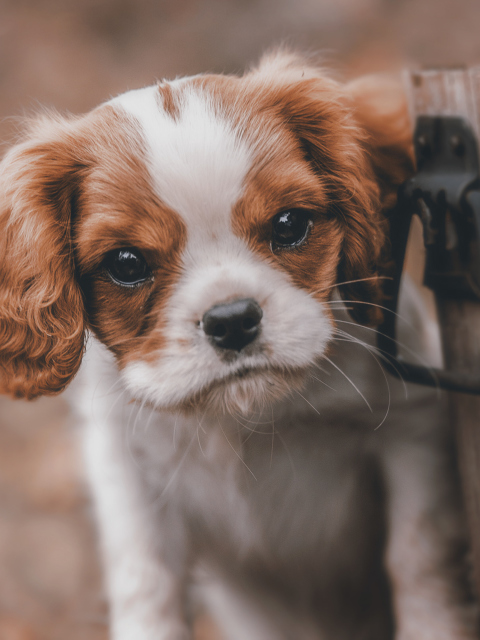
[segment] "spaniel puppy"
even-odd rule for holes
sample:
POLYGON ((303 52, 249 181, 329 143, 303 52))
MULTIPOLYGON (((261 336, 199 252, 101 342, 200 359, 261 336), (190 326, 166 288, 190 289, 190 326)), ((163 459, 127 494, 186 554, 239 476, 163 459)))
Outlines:
MULTIPOLYGON (((394 204, 397 187, 412 171, 411 131, 401 87, 366 78, 343 86, 306 60, 278 52, 241 77, 200 75, 125 93, 81 117, 42 116, 32 123, 24 140, 7 153, 0 167, 0 390, 29 399, 62 391, 85 362, 70 395, 84 422, 86 464, 98 516, 111 608, 113 640, 184 640, 191 637, 191 619, 198 606, 209 607, 230 640, 457 640, 477 637, 461 559, 464 540, 448 431, 439 402, 431 392, 403 386, 384 375, 370 340, 372 329, 361 329, 352 320, 373 327, 381 320, 382 294, 378 270, 387 248, 384 212, 394 204)), ((421 352, 417 335, 410 335, 408 348, 421 352)))

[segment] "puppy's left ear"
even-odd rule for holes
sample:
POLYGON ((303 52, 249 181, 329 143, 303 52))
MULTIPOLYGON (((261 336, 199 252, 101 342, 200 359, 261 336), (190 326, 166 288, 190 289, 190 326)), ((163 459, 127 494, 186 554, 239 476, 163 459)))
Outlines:
POLYGON ((344 253, 339 274, 339 282, 354 281, 340 288, 343 299, 353 301, 350 313, 355 320, 365 324, 379 324, 383 318, 380 309, 368 304, 382 303, 383 291, 381 278, 388 270, 390 243, 388 224, 388 212, 396 205, 398 190, 401 184, 414 173, 414 158, 412 134, 406 95, 400 79, 378 76, 366 76, 345 85, 346 98, 349 102, 357 129, 357 140, 363 151, 363 158, 358 167, 363 174, 354 176, 363 192, 365 207, 362 220, 355 215, 350 215, 345 233, 344 253))

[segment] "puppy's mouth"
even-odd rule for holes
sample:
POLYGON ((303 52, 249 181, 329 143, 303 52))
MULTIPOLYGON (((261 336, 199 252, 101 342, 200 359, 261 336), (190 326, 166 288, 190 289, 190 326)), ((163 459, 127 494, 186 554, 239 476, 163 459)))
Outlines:
POLYGON ((183 404, 184 410, 189 411, 200 408, 221 408, 227 412, 238 412, 245 415, 253 410, 257 410, 286 396, 294 390, 303 386, 307 372, 306 368, 285 368, 284 367, 261 366, 242 366, 235 370, 213 379, 195 392, 183 404))
MULTIPOLYGON (((215 378, 205 385, 204 390, 209 390, 214 387, 218 387, 219 388, 236 382, 268 377, 269 372, 275 373, 275 369, 262 366, 242 366, 237 369, 224 375, 215 378)), ((200 389, 200 394, 204 391, 200 389)))
POLYGON ((220 386, 244 380, 263 378, 267 379, 271 376, 279 376, 287 377, 300 370, 284 367, 274 366, 266 364, 262 364, 248 364, 240 365, 232 371, 219 376, 213 379, 207 386, 213 385, 220 386))

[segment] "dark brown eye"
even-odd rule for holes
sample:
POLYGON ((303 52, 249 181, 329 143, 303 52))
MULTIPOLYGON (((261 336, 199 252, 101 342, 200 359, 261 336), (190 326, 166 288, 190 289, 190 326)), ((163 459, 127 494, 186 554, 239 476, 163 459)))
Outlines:
POLYGON ((105 269, 115 283, 124 286, 130 286, 138 284, 145 281, 150 277, 151 273, 147 263, 139 250, 134 248, 122 248, 110 252, 107 256, 104 262, 105 269))
POLYGON ((302 243, 308 235, 308 231, 311 225, 311 216, 310 212, 300 209, 292 209, 287 211, 279 213, 273 218, 272 225, 272 240, 273 246, 280 247, 292 247, 302 243))

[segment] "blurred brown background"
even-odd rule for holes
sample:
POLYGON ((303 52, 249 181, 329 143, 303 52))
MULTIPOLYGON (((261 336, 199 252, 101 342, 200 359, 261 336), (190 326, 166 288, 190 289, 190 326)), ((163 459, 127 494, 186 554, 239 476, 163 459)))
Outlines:
MULTIPOLYGON (((480 0, 0 0, 0 144, 6 148, 18 129, 18 117, 43 105, 73 112, 85 111, 115 94, 150 83, 157 79, 205 71, 237 72, 256 59, 264 50, 279 43, 319 52, 345 76, 415 65, 445 66, 480 63, 480 0)), ((77 435, 71 423, 66 400, 62 397, 27 403, 0 398, 0 640, 98 640, 106 638, 106 608, 102 593, 91 515, 75 444, 77 435)), ((205 626, 198 636, 213 640, 213 634, 205 626)))

